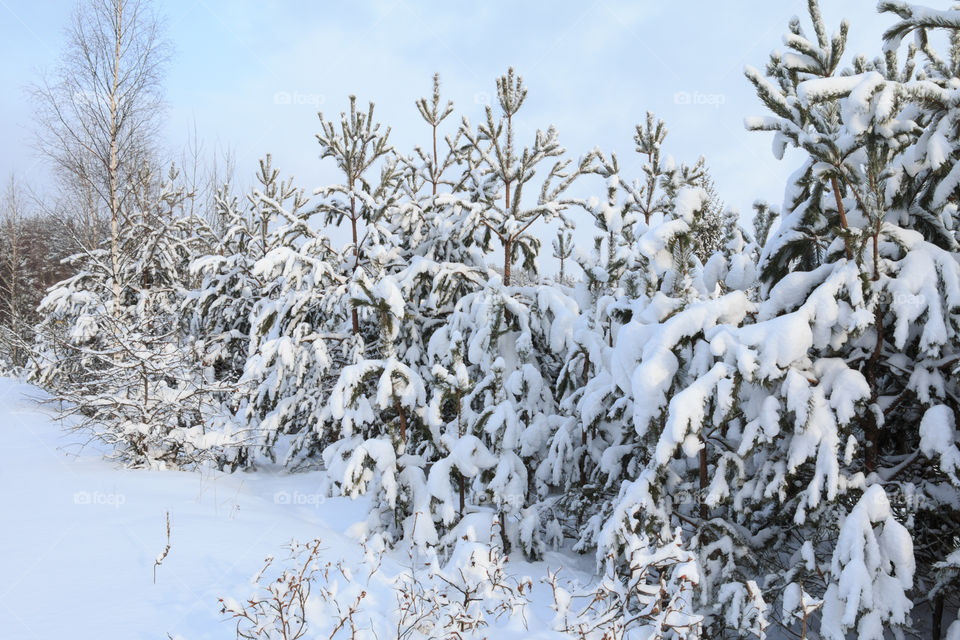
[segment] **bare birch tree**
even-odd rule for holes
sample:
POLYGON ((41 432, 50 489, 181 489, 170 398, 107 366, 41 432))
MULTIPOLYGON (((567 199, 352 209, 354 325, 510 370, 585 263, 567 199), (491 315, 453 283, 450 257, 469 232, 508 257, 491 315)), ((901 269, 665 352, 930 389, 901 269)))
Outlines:
POLYGON ((109 225, 109 265, 115 302, 121 293, 119 228, 125 223, 127 208, 133 206, 139 192, 148 187, 141 184, 145 164, 153 164, 154 146, 163 107, 161 81, 167 57, 167 46, 161 35, 159 21, 146 0, 90 0, 78 4, 67 30, 68 41, 59 65, 52 76, 33 88, 38 114, 37 146, 52 162, 63 191, 76 209, 69 213, 82 219, 75 227, 85 231, 77 240, 88 251, 98 248, 101 242, 99 230, 109 225))

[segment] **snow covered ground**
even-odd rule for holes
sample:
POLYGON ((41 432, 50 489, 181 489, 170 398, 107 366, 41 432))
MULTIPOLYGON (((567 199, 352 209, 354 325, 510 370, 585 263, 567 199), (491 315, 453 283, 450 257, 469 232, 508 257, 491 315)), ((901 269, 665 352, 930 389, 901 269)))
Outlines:
MULTIPOLYGON (((0 450, 0 499, 3 507, 0 531, 0 620, 0 637, 24 640, 54 638, 184 638, 191 640, 234 637, 233 625, 219 615, 218 597, 244 598, 253 593, 251 578, 262 568, 265 555, 284 557, 283 546, 293 538, 305 542, 319 536, 324 542, 324 560, 359 558, 360 546, 346 531, 365 516, 363 501, 324 498, 319 491, 321 474, 223 473, 125 470, 102 458, 104 451, 95 445, 80 446, 81 435, 64 431, 52 418, 49 409, 36 402, 44 397, 39 389, 0 378, 0 424, 4 445, 0 450), (169 511, 171 523, 171 550, 154 576, 154 561, 166 545, 165 518, 169 511)), ((536 609, 529 634, 518 630, 517 637, 548 637, 550 610, 545 606, 546 587, 537 583, 549 564, 569 563, 569 558, 554 554, 544 564, 510 563, 533 578, 536 609)), ((391 593, 380 593, 376 601, 393 602, 391 593)))

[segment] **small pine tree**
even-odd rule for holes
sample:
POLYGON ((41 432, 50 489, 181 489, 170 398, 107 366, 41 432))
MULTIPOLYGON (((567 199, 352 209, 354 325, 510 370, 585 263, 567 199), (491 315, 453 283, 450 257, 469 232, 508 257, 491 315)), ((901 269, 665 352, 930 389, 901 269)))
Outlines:
POLYGON ((503 280, 506 287, 512 283, 512 266, 519 258, 527 271, 535 272, 540 243, 536 236, 527 232, 537 220, 548 222, 555 217, 564 215, 564 210, 574 202, 561 196, 578 176, 591 170, 592 154, 581 158, 577 166, 571 169, 571 161, 560 159, 554 161, 540 187, 540 191, 535 204, 526 202, 524 193, 540 165, 564 154, 555 128, 537 132, 532 146, 519 150, 513 121, 527 97, 527 87, 511 67, 507 74, 497 79, 497 100, 501 113, 499 118, 495 117, 493 107, 486 106, 485 121, 474 131, 465 117, 461 131, 466 143, 463 156, 465 187, 471 196, 461 206, 473 209, 472 203, 481 204, 478 220, 485 247, 495 238, 500 242, 503 252, 503 280))
POLYGON ((562 284, 567 284, 566 263, 573 254, 573 242, 572 233, 567 229, 561 229, 557 231, 557 236, 553 241, 552 245, 554 258, 559 261, 559 267, 558 282, 562 284))

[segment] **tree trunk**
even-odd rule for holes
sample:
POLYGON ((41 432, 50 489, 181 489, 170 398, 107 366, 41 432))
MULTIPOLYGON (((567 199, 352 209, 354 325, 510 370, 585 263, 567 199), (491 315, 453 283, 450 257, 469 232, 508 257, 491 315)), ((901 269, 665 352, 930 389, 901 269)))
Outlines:
POLYGON ((510 286, 511 282, 511 260, 512 240, 506 240, 503 242, 504 252, 504 264, 503 268, 504 274, 504 286, 510 286))
MULTIPOLYGON (((358 267, 359 261, 359 253, 357 224, 357 220, 355 206, 355 197, 351 196, 350 200, 351 214, 351 226, 355 261, 353 271, 355 272, 358 267)), ((351 309, 352 329, 353 335, 358 335, 360 330, 358 312, 356 308, 351 309)), ((351 181, 351 189, 353 184, 351 181)))
MULTIPOLYGON (((864 463, 867 473, 874 471, 878 468, 880 429, 880 425, 875 411, 870 409, 864 417, 864 435, 865 439, 864 454, 864 463)), ((877 387, 877 367, 882 354, 883 338, 883 318, 881 309, 878 305, 875 314, 875 323, 877 335, 875 346, 864 372, 867 383, 871 390, 871 405, 875 404, 879 395, 877 387)))
POLYGON ((506 519, 505 514, 501 511, 498 515, 500 522, 500 535, 504 554, 508 554, 510 552, 510 548, 509 541, 505 529, 505 523, 506 519))
POLYGON ((392 391, 392 395, 395 409, 399 415, 400 423, 400 429, 401 443, 405 446, 407 442, 407 422, 404 410, 396 393, 392 391))
POLYGON ((432 127, 433 151, 433 160, 432 183, 432 194, 436 197, 439 173, 437 147, 437 127, 435 123, 432 127))
MULTIPOLYGON (((842 196, 840 192, 838 182, 836 177, 831 177, 831 185, 834 192, 841 226, 844 231, 848 231, 848 225, 846 217, 845 210, 842 200, 842 196)), ((852 253, 849 244, 849 239, 845 237, 844 239, 846 256, 848 260, 852 259, 852 253)))
POLYGON ((932 631, 932 640, 939 640, 942 636, 942 621, 944 605, 944 596, 941 591, 934 599, 934 603, 932 631))
POLYGON ((702 447, 699 453, 699 481, 700 485, 699 508, 700 517, 702 521, 706 521, 708 516, 708 510, 705 500, 705 496, 709 480, 708 477, 708 465, 705 439, 701 437, 701 441, 702 447))
MULTIPOLYGON (((583 450, 580 457, 579 464, 581 482, 586 482, 586 465, 588 438, 587 428, 581 423, 581 443, 583 450)), ((590 357, 588 352, 585 352, 584 367, 582 377, 582 385, 586 386, 588 379, 590 363, 590 357)))
POLYGON ((118 234, 119 230, 119 175, 118 141, 119 135, 118 110, 118 87, 120 71, 121 47, 123 16, 123 3, 117 2, 116 6, 116 29, 115 36, 114 69, 110 98, 110 114, 109 135, 110 139, 109 178, 109 191, 111 222, 111 262, 113 286, 114 306, 113 313, 115 318, 119 313, 120 293, 119 273, 120 269, 118 234))

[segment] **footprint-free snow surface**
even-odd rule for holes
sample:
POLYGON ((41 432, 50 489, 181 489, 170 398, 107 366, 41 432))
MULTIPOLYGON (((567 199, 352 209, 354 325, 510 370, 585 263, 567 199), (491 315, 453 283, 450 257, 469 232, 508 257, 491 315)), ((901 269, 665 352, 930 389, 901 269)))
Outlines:
POLYGON ((38 389, 0 378, 0 424, 4 443, 0 450, 0 576, 0 618, 4 619, 0 637, 13 639, 114 638, 233 638, 233 626, 219 616, 219 596, 245 597, 253 591, 250 581, 267 555, 284 556, 283 548, 293 537, 304 542, 320 536, 328 553, 348 554, 358 545, 342 532, 363 516, 363 504, 345 499, 323 499, 318 491, 319 474, 224 473, 124 470, 104 459, 104 451, 92 445, 81 447, 82 434, 66 432, 37 401, 44 397, 38 389), (154 576, 154 562, 166 545, 166 514, 170 512, 171 549, 154 576))

